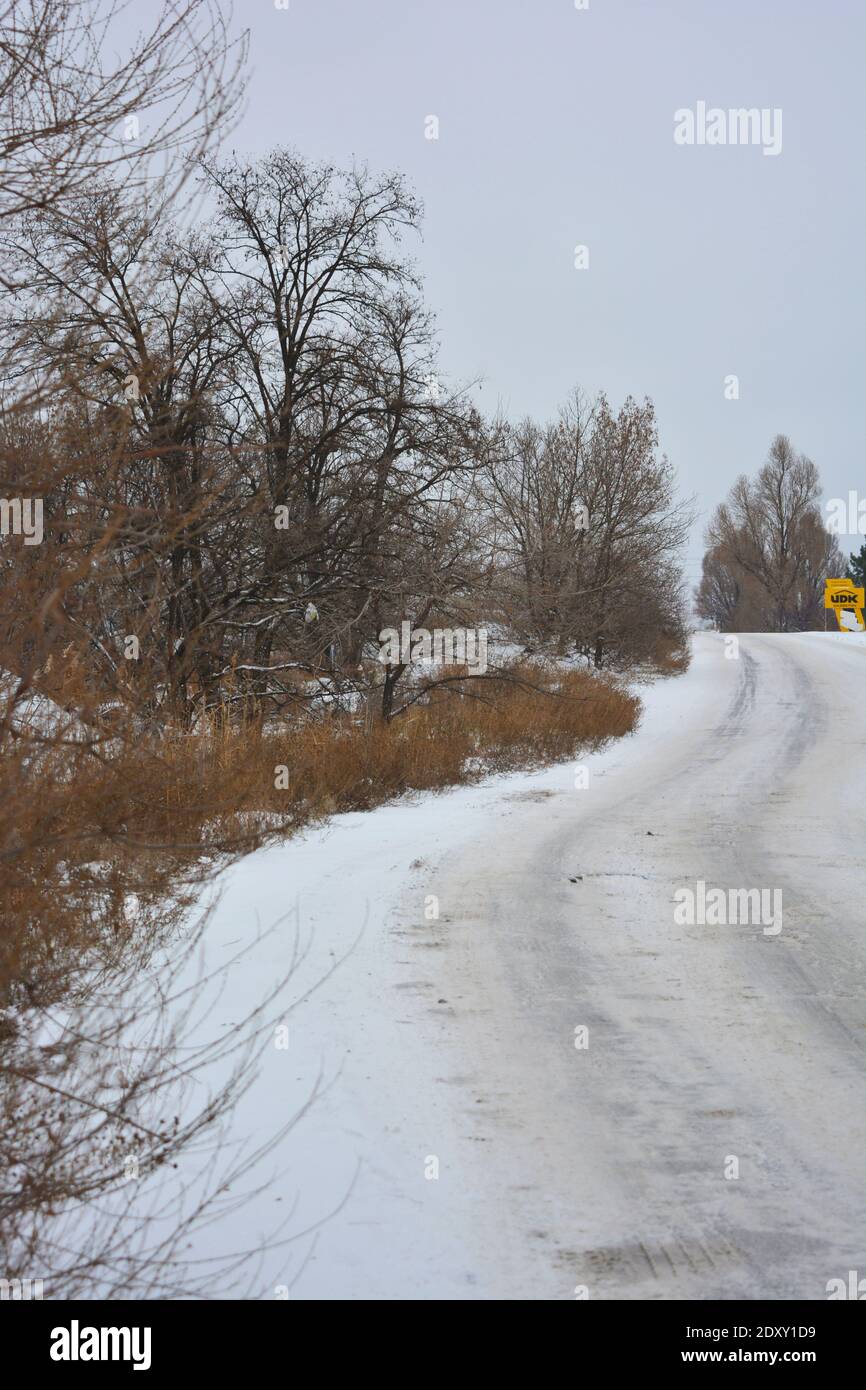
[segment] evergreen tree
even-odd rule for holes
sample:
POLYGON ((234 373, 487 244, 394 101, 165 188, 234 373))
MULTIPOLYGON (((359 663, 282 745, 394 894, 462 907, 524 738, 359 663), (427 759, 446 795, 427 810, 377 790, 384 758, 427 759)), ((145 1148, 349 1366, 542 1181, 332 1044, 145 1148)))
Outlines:
POLYGON ((860 548, 859 554, 851 554, 846 577, 858 586, 862 586, 866 585, 866 541, 860 548))

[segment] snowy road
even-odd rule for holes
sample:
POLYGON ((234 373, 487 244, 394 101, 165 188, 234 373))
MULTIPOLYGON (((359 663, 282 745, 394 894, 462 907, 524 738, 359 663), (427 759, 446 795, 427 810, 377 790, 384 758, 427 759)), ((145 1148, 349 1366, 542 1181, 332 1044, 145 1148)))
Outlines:
MULTIPOLYGON (((866 1272, 866 1097, 864 975, 866 960, 866 728, 866 642, 846 635, 741 636, 738 659, 728 659, 723 638, 699 634, 688 674, 650 687, 638 734, 586 760, 588 786, 566 765, 336 821, 289 846, 256 854, 233 870, 212 933, 235 939, 248 913, 267 924, 297 901, 314 948, 295 987, 305 986, 363 932, 355 950, 297 1013, 289 1053, 273 1053, 237 1121, 260 1135, 270 1115, 302 1102, 320 1067, 336 1080, 295 1131, 276 1175, 242 1217, 243 1234, 266 1237, 277 1201, 299 1200, 297 1223, 315 1222, 350 1194, 310 1244, 265 1256, 261 1289, 286 1281, 295 1297, 575 1298, 794 1298, 823 1299, 828 1280, 866 1272), (674 894, 703 882, 710 888, 781 892, 782 930, 758 922, 711 925, 676 921, 674 894)), ((266 958, 247 962, 241 993, 251 1001, 279 963, 279 942, 269 941, 266 958)), ((209 1254, 226 1241, 224 1225, 211 1228, 209 1254)))

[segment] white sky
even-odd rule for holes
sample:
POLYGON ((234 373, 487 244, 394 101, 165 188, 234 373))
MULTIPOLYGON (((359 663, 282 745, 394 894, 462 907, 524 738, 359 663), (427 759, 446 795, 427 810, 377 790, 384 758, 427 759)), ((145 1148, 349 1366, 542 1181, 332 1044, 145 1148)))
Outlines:
POLYGON ((440 326, 443 370, 455 378, 484 378, 477 399, 488 409, 549 417, 574 385, 606 389, 615 405, 629 392, 656 401, 663 447, 677 467, 684 493, 696 492, 703 516, 689 549, 688 578, 697 578, 703 520, 740 472, 758 468, 775 433, 784 432, 819 465, 828 498, 866 489, 863 410, 864 224, 866 4, 851 0, 592 0, 583 12, 570 0, 290 0, 287 12, 268 0, 245 0, 236 8, 237 23, 250 26, 253 75, 247 113, 228 144, 251 154, 284 142, 313 157, 343 162, 355 155, 376 167, 404 170, 425 202, 425 227, 416 255, 440 326), (784 142, 777 158, 753 146, 679 148, 673 141, 674 111, 704 100, 709 106, 782 108, 784 142), (589 245, 590 269, 574 270, 575 244, 589 245), (727 373, 739 376, 740 400, 723 398, 727 373), (439 141, 424 139, 425 116, 440 120, 439 141))

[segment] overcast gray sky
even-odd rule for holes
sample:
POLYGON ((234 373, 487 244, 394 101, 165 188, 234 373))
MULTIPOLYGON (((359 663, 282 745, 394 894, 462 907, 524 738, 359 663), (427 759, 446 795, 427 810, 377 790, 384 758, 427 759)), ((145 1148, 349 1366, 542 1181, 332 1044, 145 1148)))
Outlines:
POLYGON ((287 12, 268 0, 243 1, 235 16, 251 29, 252 78, 247 113, 228 145, 250 153, 284 142, 311 156, 342 162, 354 157, 406 172, 425 203, 424 235, 416 254, 440 328, 443 368, 450 377, 484 379, 477 401, 491 410, 548 417, 576 384, 612 397, 651 395, 657 407, 663 448, 675 463, 684 492, 696 492, 703 518, 690 547, 689 578, 696 578, 705 516, 739 473, 759 467, 774 433, 784 432, 819 464, 827 497, 866 492, 863 409, 864 225, 866 3, 850 0, 593 0, 582 11, 570 0, 290 0, 287 12), (701 102, 709 107, 782 109, 782 149, 775 157, 754 145, 676 145, 673 113, 701 102), (575 245, 589 247, 589 269, 574 269, 575 245), (739 400, 724 399, 726 375, 739 377, 739 400), (425 139, 425 117, 439 118, 439 140, 425 139))

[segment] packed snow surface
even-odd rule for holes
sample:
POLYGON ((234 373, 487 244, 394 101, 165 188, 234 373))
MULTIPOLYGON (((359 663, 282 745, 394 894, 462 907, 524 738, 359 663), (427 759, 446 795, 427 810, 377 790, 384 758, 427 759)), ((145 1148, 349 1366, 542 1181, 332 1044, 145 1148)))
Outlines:
POLYGON ((581 761, 336 818, 286 844, 251 855, 226 873, 206 941, 209 968, 264 933, 231 974, 210 1028, 232 1028, 285 969, 296 934, 310 949, 285 989, 286 1033, 265 1048, 260 1074, 232 1120, 236 1143, 254 1144, 319 1094, 257 1176, 248 1200, 198 1234, 190 1255, 199 1259, 263 1244, 253 1296, 305 1298, 826 1298, 827 1281, 866 1268, 866 1076, 864 1072, 866 640, 852 634, 744 635, 737 642, 702 632, 688 673, 643 690, 645 710, 638 732, 581 761), (713 925, 676 921, 676 891, 709 887, 781 891, 783 929, 769 935, 759 921, 713 925))

